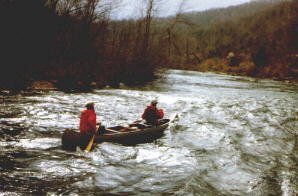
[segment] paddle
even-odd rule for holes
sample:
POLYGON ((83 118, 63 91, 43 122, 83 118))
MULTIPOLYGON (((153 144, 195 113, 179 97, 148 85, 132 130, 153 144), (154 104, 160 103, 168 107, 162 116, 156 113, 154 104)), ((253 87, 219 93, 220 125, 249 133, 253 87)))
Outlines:
POLYGON ((93 145, 96 133, 100 125, 98 125, 97 127, 96 125, 96 130, 92 137, 91 138, 85 150, 85 152, 90 152, 93 145))

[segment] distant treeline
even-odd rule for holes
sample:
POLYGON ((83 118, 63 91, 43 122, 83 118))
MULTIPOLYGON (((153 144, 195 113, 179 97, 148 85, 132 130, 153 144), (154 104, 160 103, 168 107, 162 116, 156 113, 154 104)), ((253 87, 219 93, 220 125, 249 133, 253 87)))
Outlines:
MULTIPOLYGON (((173 31, 172 47, 168 49, 172 52, 167 56, 173 56, 167 66, 172 67, 186 69, 192 69, 204 71, 220 71, 262 77, 274 77, 284 79, 288 77, 293 78, 298 78, 298 1, 280 1, 276 0, 274 1, 266 1, 254 2, 232 7, 225 9, 217 9, 198 13, 182 14, 179 19, 180 23, 173 31)), ((173 17, 166 20, 178 20, 173 17)))
POLYGON ((15 89, 22 89, 28 87, 33 82, 39 80, 51 81, 56 87, 66 90, 88 89, 107 85, 116 86, 120 83, 131 85, 141 84, 154 79, 154 70, 158 67, 163 67, 204 71, 217 71, 264 77, 277 77, 282 78, 297 77, 298 33, 298 2, 277 0, 253 2, 238 6, 195 13, 182 14, 178 13, 175 17, 163 18, 154 18, 154 12, 158 1, 152 0, 144 0, 143 17, 135 20, 125 20, 119 21, 111 20, 110 15, 114 1, 98 0, 25 0, 1 0, 0 5, 0 88, 15 89))
POLYGON ((32 82, 38 80, 45 80, 52 81, 60 89, 74 89, 89 88, 93 86, 113 85, 117 86, 121 82, 128 84, 137 84, 152 80, 155 68, 158 64, 160 56, 156 54, 159 46, 151 40, 156 39, 151 31, 153 0, 148 0, 145 4, 144 17, 134 21, 112 22, 109 17, 112 7, 112 3, 105 3, 108 1, 92 0, 81 1, 65 0, 1 0, 0 5, 0 47, 1 53, 0 63, 1 67, 0 78, 0 88, 17 89, 26 88, 32 82))

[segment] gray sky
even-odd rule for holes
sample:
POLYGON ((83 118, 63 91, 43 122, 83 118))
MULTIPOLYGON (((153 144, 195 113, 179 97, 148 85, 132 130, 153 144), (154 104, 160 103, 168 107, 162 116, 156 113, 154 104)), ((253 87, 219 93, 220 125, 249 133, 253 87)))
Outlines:
MULTIPOLYGON (((236 5, 249 2, 251 0, 185 0, 185 1, 182 7, 184 12, 195 11, 201 11, 214 8, 218 8, 227 7, 232 5, 236 5)), ((140 10, 142 0, 121 0, 121 2, 117 9, 115 9, 112 13, 112 17, 117 19, 128 18, 132 18, 136 17, 140 15, 140 12, 137 10, 140 10)), ((160 16, 166 16, 175 14, 178 11, 181 4, 182 0, 158 0, 156 1, 160 2, 158 7, 157 8, 156 13, 160 16)))

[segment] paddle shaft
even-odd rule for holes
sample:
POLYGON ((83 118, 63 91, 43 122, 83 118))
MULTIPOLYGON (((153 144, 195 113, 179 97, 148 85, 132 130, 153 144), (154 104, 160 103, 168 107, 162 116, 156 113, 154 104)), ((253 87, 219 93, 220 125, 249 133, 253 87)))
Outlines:
POLYGON ((96 133, 99 127, 100 126, 96 126, 96 130, 92 137, 91 138, 85 150, 87 152, 91 151, 91 149, 93 145, 96 133))

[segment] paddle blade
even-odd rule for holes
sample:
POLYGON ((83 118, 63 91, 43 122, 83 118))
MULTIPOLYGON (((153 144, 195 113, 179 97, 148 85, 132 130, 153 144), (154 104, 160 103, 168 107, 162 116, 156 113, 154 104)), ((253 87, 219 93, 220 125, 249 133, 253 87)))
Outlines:
POLYGON ((93 135, 87 146, 85 150, 85 152, 87 152, 91 151, 92 146, 93 146, 95 135, 93 135))
POLYGON ((97 125, 96 128, 96 130, 94 134, 88 144, 85 150, 85 152, 87 152, 91 151, 91 149, 93 145, 96 133, 98 130, 100 125, 97 125))

